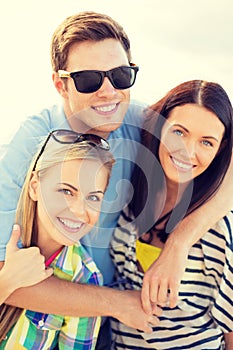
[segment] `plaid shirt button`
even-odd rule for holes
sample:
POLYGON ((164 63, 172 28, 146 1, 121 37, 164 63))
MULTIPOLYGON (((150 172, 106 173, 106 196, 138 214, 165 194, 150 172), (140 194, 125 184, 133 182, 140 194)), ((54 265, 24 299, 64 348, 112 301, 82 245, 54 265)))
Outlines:
POLYGON ((42 318, 38 323, 38 324, 41 329, 44 325, 44 322, 42 318))

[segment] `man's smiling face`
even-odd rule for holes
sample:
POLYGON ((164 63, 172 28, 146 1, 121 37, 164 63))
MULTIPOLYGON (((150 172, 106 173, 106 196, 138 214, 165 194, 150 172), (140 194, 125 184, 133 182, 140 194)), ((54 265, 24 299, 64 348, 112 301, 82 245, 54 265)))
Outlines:
MULTIPOLYGON (((64 81, 57 77, 55 72, 56 79, 55 85, 63 98, 65 113, 72 128, 78 132, 91 132, 106 137, 112 131, 120 127, 128 107, 130 96, 130 89, 120 90, 114 88, 109 79, 105 76, 102 86, 96 92, 90 93, 81 93, 76 90, 73 79, 69 78, 64 81), (62 91, 57 88, 61 85, 61 81, 64 89, 62 91)), ((66 70, 72 72, 86 70, 99 70, 106 71, 121 66, 129 66, 127 55, 120 42, 114 39, 106 39, 98 42, 88 41, 73 44, 69 51, 66 70)))

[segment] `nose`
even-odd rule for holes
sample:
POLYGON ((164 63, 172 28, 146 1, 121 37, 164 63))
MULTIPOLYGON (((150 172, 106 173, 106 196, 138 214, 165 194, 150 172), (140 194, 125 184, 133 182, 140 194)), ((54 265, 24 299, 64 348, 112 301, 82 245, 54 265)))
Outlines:
POLYGON ((188 157, 191 159, 195 158, 196 154, 196 143, 192 140, 188 141, 185 144, 185 149, 188 157))
POLYGON ((108 77, 105 77, 103 81, 103 83, 99 90, 97 91, 97 95, 100 97, 111 97, 111 98, 115 96, 117 92, 117 91, 113 86, 108 77))
POLYGON ((70 210, 77 218, 84 219, 87 217, 86 205, 85 200, 82 196, 78 196, 70 205, 70 210))

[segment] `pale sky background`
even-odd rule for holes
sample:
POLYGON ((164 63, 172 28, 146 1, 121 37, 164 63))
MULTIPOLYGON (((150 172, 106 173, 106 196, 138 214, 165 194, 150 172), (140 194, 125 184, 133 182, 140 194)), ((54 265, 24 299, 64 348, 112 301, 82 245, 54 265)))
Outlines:
POLYGON ((57 25, 70 15, 85 10, 92 10, 108 14, 122 24, 130 38, 131 42, 133 61, 140 66, 140 71, 135 85, 132 89, 132 97, 148 103, 153 103, 174 86, 184 81, 192 79, 204 79, 220 83, 225 89, 233 103, 233 0, 117 0, 113 1, 109 0, 10 0, 6 1, 0 0, 0 20, 1 42, 0 68, 1 74, 1 115, 0 144, 7 142, 19 125, 27 116, 55 103, 59 98, 52 83, 49 50, 51 36, 57 25))

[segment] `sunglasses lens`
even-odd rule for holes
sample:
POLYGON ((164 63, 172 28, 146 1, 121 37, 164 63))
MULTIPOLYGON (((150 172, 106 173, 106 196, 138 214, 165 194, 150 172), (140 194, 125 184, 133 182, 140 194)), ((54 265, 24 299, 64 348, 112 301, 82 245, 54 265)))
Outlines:
POLYGON ((82 93, 91 93, 96 91, 101 87, 103 79, 102 80, 102 76, 99 72, 91 71, 84 71, 80 72, 75 72, 72 77, 74 80, 75 86, 77 90, 78 91, 82 93))
POLYGON ((97 91, 101 86, 103 82, 104 77, 107 76, 115 89, 125 89, 129 88, 134 84, 136 77, 137 72, 139 67, 121 66, 123 67, 118 67, 106 72, 102 71, 98 71, 90 70, 70 73, 74 81, 77 91, 84 93, 92 93, 97 91))
POLYGON ((110 148, 109 144, 106 140, 102 138, 97 135, 91 134, 82 134, 80 137, 80 141, 86 141, 94 146, 97 146, 102 148, 106 150, 109 150, 110 148))
POLYGON ((58 142, 61 143, 68 144, 77 143, 85 141, 92 145, 92 146, 96 147, 96 146, 109 151, 110 147, 108 141, 104 139, 97 135, 91 134, 79 134, 73 131, 69 130, 54 130, 52 134, 54 139, 58 142))
POLYGON ((52 134, 54 138, 57 142, 67 144, 76 143, 79 138, 79 135, 76 133, 72 131, 68 130, 54 130, 52 134))
POLYGON ((111 81, 113 85, 116 89, 125 89, 129 88, 134 84, 136 76, 136 71, 131 67, 120 67, 113 69, 111 72, 111 81))

